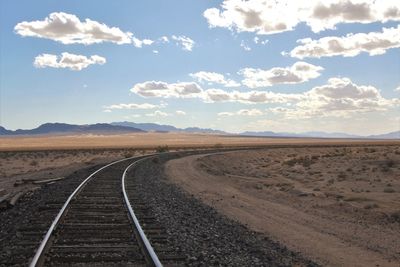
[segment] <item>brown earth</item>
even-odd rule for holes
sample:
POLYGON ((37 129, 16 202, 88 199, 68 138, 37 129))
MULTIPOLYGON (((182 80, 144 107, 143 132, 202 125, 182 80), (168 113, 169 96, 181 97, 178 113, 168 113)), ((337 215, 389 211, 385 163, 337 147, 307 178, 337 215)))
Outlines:
POLYGON ((331 266, 400 266, 400 146, 329 147, 278 148, 205 155, 198 155, 170 161, 165 168, 170 180, 222 213, 246 225, 251 229, 261 232, 322 265, 331 266))
MULTIPOLYGON (((364 143, 366 140, 358 140, 303 138, 277 138, 251 137, 223 135, 217 135, 189 133, 151 133, 118 134, 112 135, 96 135, 92 134, 70 135, 48 135, 26 136, 6 136, 0 137, 0 151, 33 150, 75 149, 112 148, 122 148, 131 147, 148 149, 163 145, 167 145, 171 147, 189 148, 194 147, 209 147, 232 146, 255 146, 266 145, 289 144, 317 144, 324 143, 329 144, 352 143, 364 143)), ((390 143, 390 141, 369 141, 372 143, 390 143)))
POLYGON ((147 153, 146 151, 127 149, 98 149, 96 150, 64 150, 26 151, 16 151, 0 152, 0 199, 7 194, 9 199, 20 191, 24 192, 35 189, 42 185, 36 182, 40 181, 65 177, 77 170, 87 167, 106 163, 118 159, 147 153))

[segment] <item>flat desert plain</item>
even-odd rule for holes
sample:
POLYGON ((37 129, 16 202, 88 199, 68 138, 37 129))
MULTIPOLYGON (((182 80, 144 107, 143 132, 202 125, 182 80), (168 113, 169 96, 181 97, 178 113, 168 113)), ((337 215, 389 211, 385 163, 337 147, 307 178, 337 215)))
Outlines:
POLYGON ((246 225, 250 228, 268 236, 324 266, 400 266, 400 147, 397 142, 392 145, 381 146, 367 145, 363 146, 303 147, 274 148, 191 156, 168 162, 165 168, 170 181, 176 184, 225 215, 246 225))
MULTIPOLYGON (((288 144, 316 144, 327 143, 332 144, 339 143, 364 143, 365 140, 322 139, 314 138, 272 138, 223 135, 198 134, 194 133, 162 133, 151 132, 147 133, 137 133, 104 135, 98 134, 62 135, 57 135, 17 136, 0 137, 0 151, 33 150, 68 149, 73 149, 114 148, 139 148, 150 149, 159 146, 167 145, 171 147, 185 148, 198 147, 231 146, 250 146, 288 144)), ((370 141, 382 143, 386 141, 370 141)))

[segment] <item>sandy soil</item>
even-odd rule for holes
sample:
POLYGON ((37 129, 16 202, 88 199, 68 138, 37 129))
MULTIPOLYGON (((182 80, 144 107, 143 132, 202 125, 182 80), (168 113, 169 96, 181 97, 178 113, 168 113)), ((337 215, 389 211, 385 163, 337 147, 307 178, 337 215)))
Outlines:
POLYGON ((171 161, 165 167, 170 180, 227 216, 239 221, 254 230, 262 232, 290 248, 323 265, 330 266, 400 266, 400 146, 370 146, 368 147, 288 148, 255 150, 202 156, 192 156, 171 161))
POLYGON ((49 150, 43 151, 22 151, 0 152, 0 198, 8 193, 10 197, 18 192, 31 190, 37 188, 41 184, 35 184, 34 181, 52 179, 65 177, 77 170, 94 165, 101 164, 125 157, 137 155, 141 155, 147 151, 125 149, 99 149, 95 150, 73 150, 53 151, 49 150))
MULTIPOLYGON (((209 147, 226 145, 233 146, 241 146, 291 144, 301 144, 308 143, 312 144, 319 143, 349 143, 366 142, 363 140, 323 139, 306 138, 274 138, 252 137, 246 137, 219 135, 200 134, 164 133, 136 133, 134 134, 96 135, 91 134, 87 135, 78 135, 62 136, 52 135, 48 136, 44 135, 32 136, 6 136, 0 137, 0 151, 31 150, 56 149, 97 148, 123 148, 127 147, 144 148, 153 148, 162 145, 167 145, 171 147, 209 147)), ((388 141, 370 141, 376 143, 385 143, 388 141)))

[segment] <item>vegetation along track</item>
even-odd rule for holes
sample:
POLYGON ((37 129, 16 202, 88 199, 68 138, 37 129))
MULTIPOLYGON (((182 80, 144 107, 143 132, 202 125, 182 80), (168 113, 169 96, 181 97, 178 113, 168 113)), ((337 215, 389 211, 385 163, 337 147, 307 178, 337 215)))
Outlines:
POLYGON ((122 160, 111 163, 97 170, 82 182, 70 196, 51 225, 31 262, 30 266, 162 266, 161 261, 165 265, 177 266, 184 262, 185 258, 176 255, 173 248, 168 247, 163 228, 147 211, 146 205, 133 197, 136 207, 131 206, 125 187, 125 177, 128 170, 147 156, 122 160), (151 245, 156 248, 156 252, 160 252, 161 256, 159 260, 151 245))

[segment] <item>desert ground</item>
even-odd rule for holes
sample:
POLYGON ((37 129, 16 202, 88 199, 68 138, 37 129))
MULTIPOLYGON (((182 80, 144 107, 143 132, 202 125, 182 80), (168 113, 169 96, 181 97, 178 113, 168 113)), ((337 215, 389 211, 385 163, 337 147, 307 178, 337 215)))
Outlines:
MULTIPOLYGON (((358 140, 325 139, 307 138, 274 138, 252 137, 199 134, 165 133, 157 133, 116 134, 111 135, 101 134, 59 135, 17 136, 6 136, 0 137, 0 200, 5 196, 9 198, 21 191, 33 190, 40 186, 40 181, 56 179, 65 177, 77 170, 86 167, 112 161, 120 158, 157 152, 157 148, 168 146, 170 150, 234 147, 285 145, 317 144, 322 142, 332 144, 365 142, 358 140)), ((370 141, 374 143, 385 143, 388 141, 370 141)))
POLYGON ((57 182, 81 169, 128 157, 153 153, 162 147, 170 151, 230 148, 253 149, 222 153, 191 156, 168 162, 165 169, 170 181, 192 194, 206 204, 253 230, 260 232, 293 250, 323 265, 334 266, 398 266, 400 259, 400 180, 400 141, 299 138, 272 138, 195 134, 157 133, 139 133, 141 134, 49 136, 12 136, 0 138, 0 199, 2 203, 9 203, 28 192, 34 191, 45 185, 57 182))
MULTIPOLYGON (((339 143, 364 143, 365 140, 324 139, 312 138, 274 138, 252 137, 225 135, 218 135, 187 133, 165 133, 150 132, 146 133, 137 133, 104 135, 98 134, 62 135, 13 136, 8 136, 0 137, 0 151, 15 151, 38 150, 65 149, 83 149, 106 148, 134 148, 151 149, 158 146, 167 145, 173 148, 191 148, 223 146, 252 146, 267 145, 290 144, 314 144, 327 143, 332 144, 339 143)), ((370 141, 381 143, 387 141, 370 141)))
POLYGON ((170 181, 227 216, 246 225, 251 229, 262 233, 324 266, 400 266, 400 147, 398 142, 391 145, 381 146, 367 145, 363 146, 309 147, 275 148, 190 156, 168 162, 165 169, 170 181))

